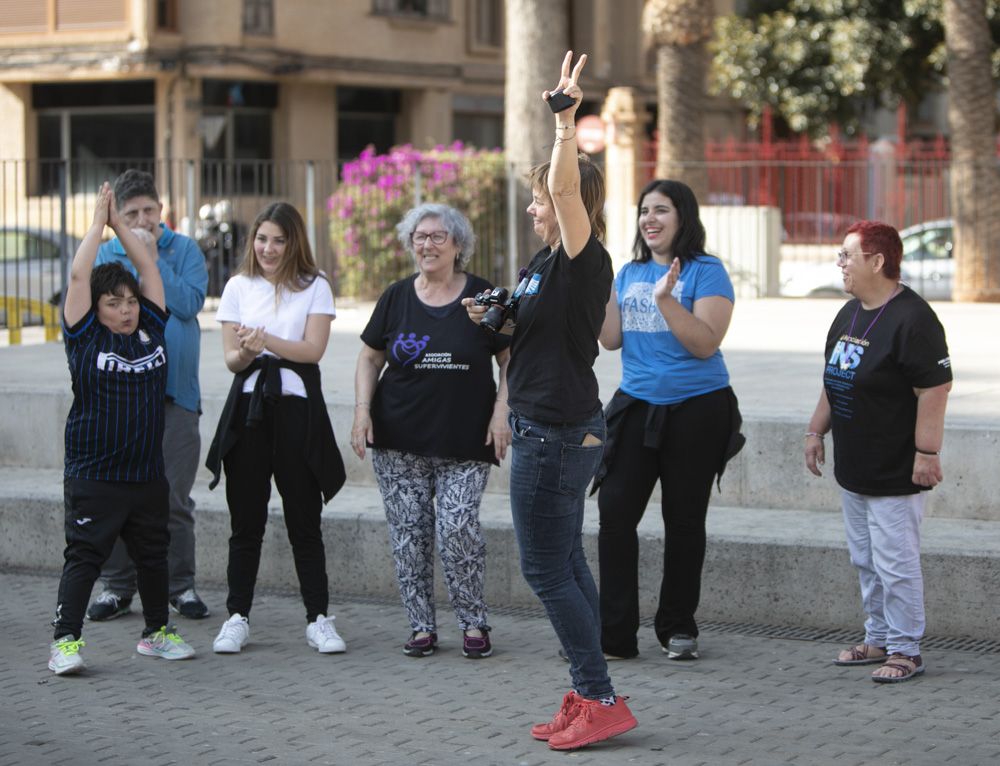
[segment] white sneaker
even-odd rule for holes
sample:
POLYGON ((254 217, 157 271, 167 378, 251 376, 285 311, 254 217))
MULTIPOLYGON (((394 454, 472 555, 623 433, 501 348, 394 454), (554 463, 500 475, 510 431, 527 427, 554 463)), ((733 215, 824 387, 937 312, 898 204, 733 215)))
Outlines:
POLYGON ((306 632, 307 641, 309 646, 316 649, 321 653, 341 653, 346 651, 346 644, 334 627, 335 616, 326 617, 320 613, 315 622, 308 625, 306 632))
POLYGON ((239 653, 249 640, 249 625, 246 617, 236 613, 231 616, 222 626, 213 644, 213 650, 217 653, 239 653))
POLYGON ((78 673, 86 668, 85 663, 79 649, 86 645, 84 641, 75 639, 72 635, 65 635, 50 645, 50 656, 48 664, 49 669, 57 675, 78 673))
POLYGON ((174 626, 164 626, 150 635, 142 637, 137 645, 137 652, 142 655, 162 658, 168 660, 180 660, 189 659, 195 656, 195 651, 179 634, 174 626))

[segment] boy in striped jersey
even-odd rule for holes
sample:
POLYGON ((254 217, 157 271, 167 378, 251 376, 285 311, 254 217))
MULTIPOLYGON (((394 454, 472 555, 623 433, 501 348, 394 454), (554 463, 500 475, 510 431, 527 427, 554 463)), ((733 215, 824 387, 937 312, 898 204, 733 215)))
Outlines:
POLYGON ((156 245, 147 231, 129 229, 119 217, 109 183, 105 183, 98 194, 93 223, 74 257, 63 309, 63 331, 75 398, 66 424, 64 490, 66 548, 48 668, 58 675, 80 672, 85 666, 80 651, 83 618, 90 592, 119 534, 123 538, 136 565, 146 627, 136 649, 141 655, 184 660, 195 653, 168 623, 168 486, 164 475, 162 449, 164 393, 167 364, 164 335, 167 318, 163 286, 151 249, 156 245), (115 230, 139 276, 139 280, 119 265, 93 266, 105 225, 115 230))

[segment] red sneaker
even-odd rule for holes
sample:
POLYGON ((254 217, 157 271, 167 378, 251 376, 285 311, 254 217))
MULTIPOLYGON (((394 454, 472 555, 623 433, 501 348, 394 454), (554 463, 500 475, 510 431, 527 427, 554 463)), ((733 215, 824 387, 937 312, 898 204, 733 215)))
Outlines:
POLYGON ((561 731, 553 733, 548 741, 549 747, 558 750, 572 750, 619 735, 636 727, 638 723, 626 704, 626 697, 618 696, 614 705, 603 705, 600 701, 578 697, 576 715, 567 727, 561 731))
POLYGON ((531 736, 537 740, 548 741, 552 735, 567 728, 578 712, 578 703, 583 699, 576 692, 571 690, 564 697, 561 707, 550 722, 537 724, 531 728, 531 736))

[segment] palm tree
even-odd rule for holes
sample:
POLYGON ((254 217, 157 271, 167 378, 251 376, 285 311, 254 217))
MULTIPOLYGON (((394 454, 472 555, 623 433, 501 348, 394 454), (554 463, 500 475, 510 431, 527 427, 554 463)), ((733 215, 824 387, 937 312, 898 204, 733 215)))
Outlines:
POLYGON ((1000 219, 996 207, 1000 194, 1000 174, 996 159, 996 89, 991 77, 991 58, 993 44, 986 16, 986 0, 944 0, 944 15, 949 87, 948 117, 950 126, 952 155, 950 183, 956 259, 956 272, 952 295, 955 300, 1000 302, 1000 219))
POLYGON ((704 117, 706 109, 706 80, 710 59, 706 44, 712 34, 714 15, 713 3, 707 0, 647 0, 642 17, 643 32, 657 48, 657 65, 658 141, 656 175, 661 178, 667 177, 685 181, 702 200, 708 192, 707 171, 704 164, 704 117))
POLYGON ((532 197, 523 176, 533 165, 549 157, 554 135, 552 115, 541 100, 542 91, 552 88, 557 81, 562 60, 568 46, 568 9, 566 0, 505 0, 505 59, 506 65, 505 96, 504 143, 507 160, 516 180, 515 208, 507 213, 516 230, 515 241, 510 243, 518 252, 508 254, 508 260, 513 267, 512 273, 516 274, 517 260, 524 264, 540 246, 524 213, 532 197))

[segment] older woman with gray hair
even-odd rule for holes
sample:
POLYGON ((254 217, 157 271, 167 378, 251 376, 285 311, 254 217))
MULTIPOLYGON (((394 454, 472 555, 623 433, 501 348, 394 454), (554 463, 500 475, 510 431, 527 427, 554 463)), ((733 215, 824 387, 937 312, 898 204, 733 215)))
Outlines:
POLYGON ((424 657, 435 653, 438 639, 434 600, 434 544, 436 539, 449 597, 463 635, 463 655, 475 660, 492 654, 484 595, 485 543, 479 520, 479 507, 491 466, 503 459, 511 439, 506 398, 507 337, 481 329, 468 321, 462 300, 492 288, 486 280, 463 271, 474 250, 475 236, 465 215, 444 204, 424 204, 408 211, 396 228, 400 242, 413 254, 417 272, 389 286, 382 294, 361 337, 364 344, 357 360, 352 448, 361 460, 371 447, 373 468, 385 507, 399 588, 412 631, 402 650, 409 657, 424 657), (493 359, 499 365, 499 391, 493 376, 493 359))

